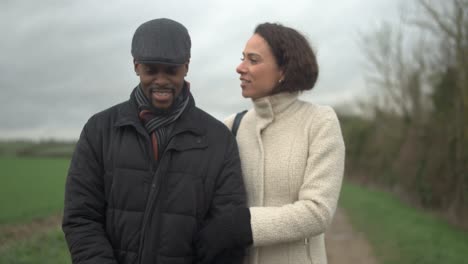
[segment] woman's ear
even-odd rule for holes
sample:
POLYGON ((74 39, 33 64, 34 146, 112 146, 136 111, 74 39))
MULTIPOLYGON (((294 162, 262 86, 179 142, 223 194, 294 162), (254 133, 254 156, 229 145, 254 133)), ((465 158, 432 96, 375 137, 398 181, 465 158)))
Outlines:
POLYGON ((285 78, 284 71, 282 68, 279 70, 279 78, 278 82, 281 83, 283 82, 285 78))

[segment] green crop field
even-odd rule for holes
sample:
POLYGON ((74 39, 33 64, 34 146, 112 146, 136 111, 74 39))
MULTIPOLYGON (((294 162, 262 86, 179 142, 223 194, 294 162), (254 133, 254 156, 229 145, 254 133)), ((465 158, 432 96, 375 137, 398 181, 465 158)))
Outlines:
POLYGON ((10 264, 47 263, 70 263, 70 257, 64 239, 63 234, 59 226, 43 230, 42 226, 35 225, 35 229, 31 229, 32 234, 16 236, 8 231, 23 225, 27 225, 35 219, 41 219, 60 214, 63 208, 64 186, 70 159, 60 158, 21 158, 13 156, 2 156, 0 160, 0 213, 0 259, 0 263, 10 264))
POLYGON ((0 157, 0 208, 0 224, 20 223, 27 222, 35 218, 45 217, 61 211, 63 207, 64 184, 69 163, 69 159, 41 158, 32 158, 0 157))

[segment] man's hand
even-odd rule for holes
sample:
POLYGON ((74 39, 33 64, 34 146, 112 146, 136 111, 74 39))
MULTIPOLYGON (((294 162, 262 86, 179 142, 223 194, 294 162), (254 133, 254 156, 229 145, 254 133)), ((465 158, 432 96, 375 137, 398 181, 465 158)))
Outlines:
POLYGON ((196 241, 197 251, 198 263, 203 264, 211 264, 220 253, 226 250, 237 248, 244 248, 252 244, 252 233, 250 223, 250 212, 248 208, 239 208, 230 213, 222 215, 210 221, 198 234, 197 243, 196 241))

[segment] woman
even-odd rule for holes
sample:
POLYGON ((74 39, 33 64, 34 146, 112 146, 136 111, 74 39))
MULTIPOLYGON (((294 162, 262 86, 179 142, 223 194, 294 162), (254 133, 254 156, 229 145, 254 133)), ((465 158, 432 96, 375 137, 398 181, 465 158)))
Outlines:
MULTIPOLYGON (((240 76, 243 97, 252 99, 253 106, 242 119, 237 134, 237 138, 248 199, 249 208, 236 210, 233 214, 220 217, 213 220, 201 231, 198 243, 200 262, 209 263, 225 248, 253 245, 247 257, 248 263, 261 264, 289 263, 294 264, 311 263, 318 264, 327 263, 324 239, 324 233, 331 221, 335 211, 343 177, 345 148, 337 116, 331 107, 312 104, 298 99, 299 94, 314 87, 318 74, 318 68, 315 55, 305 37, 295 30, 278 24, 265 23, 257 26, 252 37, 246 42, 241 64, 236 68, 240 76)), ((226 119, 227 126, 232 127, 234 115, 226 119)))

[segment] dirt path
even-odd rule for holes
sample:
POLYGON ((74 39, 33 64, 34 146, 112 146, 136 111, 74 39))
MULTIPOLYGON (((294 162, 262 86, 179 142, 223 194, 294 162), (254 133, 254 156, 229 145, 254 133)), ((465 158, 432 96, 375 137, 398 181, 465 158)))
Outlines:
POLYGON ((363 235, 353 229, 343 209, 338 208, 331 226, 329 230, 326 234, 326 243, 328 259, 328 264, 346 264, 350 263, 367 264, 376 264, 378 263, 373 255, 371 247, 363 235))

